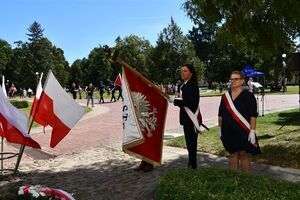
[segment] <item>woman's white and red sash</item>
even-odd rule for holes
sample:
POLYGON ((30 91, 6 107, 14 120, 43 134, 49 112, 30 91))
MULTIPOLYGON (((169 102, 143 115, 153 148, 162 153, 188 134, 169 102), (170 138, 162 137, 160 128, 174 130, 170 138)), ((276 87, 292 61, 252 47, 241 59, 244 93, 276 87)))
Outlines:
POLYGON ((241 115, 234 105, 234 104, 228 91, 227 91, 222 97, 224 101, 226 107, 229 112, 236 122, 245 130, 248 135, 250 131, 250 125, 248 121, 241 115))
POLYGON ((196 130, 201 133, 203 131, 200 128, 200 126, 202 122, 200 110, 199 105, 195 113, 192 112, 188 107, 184 107, 184 109, 193 123, 194 124, 195 132, 196 130))

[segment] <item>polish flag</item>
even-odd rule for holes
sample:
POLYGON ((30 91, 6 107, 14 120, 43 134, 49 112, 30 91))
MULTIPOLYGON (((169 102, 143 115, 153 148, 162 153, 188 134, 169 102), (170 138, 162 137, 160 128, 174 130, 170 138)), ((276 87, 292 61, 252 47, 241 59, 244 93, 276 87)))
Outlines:
POLYGON ((122 84, 122 78, 120 72, 116 78, 116 79, 114 83, 115 86, 120 86, 121 88, 122 84))
POLYGON ((6 77, 2 76, 2 89, 5 96, 7 99, 7 94, 5 86, 5 78, 6 77))
MULTIPOLYGON (((39 100, 41 96, 43 90, 42 87, 42 81, 43 73, 42 73, 40 78, 39 81, 36 91, 36 95, 35 95, 33 103, 31 108, 30 115, 32 117, 34 117, 34 115, 38 106, 39 100)), ((38 123, 44 126, 48 125, 45 123, 46 122, 40 121, 38 123)))
POLYGON ((13 106, 8 100, 3 91, 2 87, 0 87, 0 136, 6 138, 6 140, 12 143, 22 144, 30 147, 37 148, 41 148, 39 144, 31 138, 29 134, 27 132, 27 127, 29 119, 28 118, 24 113, 13 106))
POLYGON ((162 92, 160 89, 124 62, 121 62, 123 71, 122 75, 124 96, 123 107, 123 136, 122 147, 124 152, 134 156, 154 165, 157 166, 161 164, 164 133, 164 129, 167 111, 168 103, 167 97, 162 92))
POLYGON ((52 127, 52 134, 51 138, 50 147, 54 148, 69 132, 81 118, 85 113, 84 109, 69 96, 61 86, 53 74, 51 70, 50 70, 47 77, 44 87, 39 100, 39 104, 36 110, 36 113, 34 119, 37 123, 41 123, 41 125, 48 125, 52 127))

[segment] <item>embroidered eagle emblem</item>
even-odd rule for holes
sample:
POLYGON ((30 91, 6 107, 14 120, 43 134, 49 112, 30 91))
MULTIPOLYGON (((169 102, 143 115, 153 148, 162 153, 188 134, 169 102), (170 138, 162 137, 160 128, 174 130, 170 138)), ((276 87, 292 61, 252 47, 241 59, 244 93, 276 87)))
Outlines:
POLYGON ((138 92, 131 92, 131 94, 134 106, 137 119, 141 128, 142 132, 145 132, 146 130, 146 134, 148 137, 152 137, 153 136, 152 132, 154 131, 157 124, 157 109, 154 107, 152 111, 150 111, 150 104, 148 100, 147 101, 146 96, 138 92))

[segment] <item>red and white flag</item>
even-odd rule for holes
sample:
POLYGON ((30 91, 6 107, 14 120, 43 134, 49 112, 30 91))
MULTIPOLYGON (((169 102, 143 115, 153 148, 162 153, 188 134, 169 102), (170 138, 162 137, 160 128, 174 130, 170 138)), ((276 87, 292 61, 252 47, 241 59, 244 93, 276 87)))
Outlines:
POLYGON ((40 98, 43 90, 42 85, 42 81, 43 73, 42 73, 39 80, 38 85, 36 89, 36 95, 35 95, 33 103, 31 108, 30 115, 31 116, 33 117, 38 105, 39 101, 40 98))
POLYGON ((123 103, 123 141, 122 143, 123 151, 129 154, 142 159, 154 165, 161 165, 164 131, 165 121, 166 117, 168 102, 167 98, 163 94, 156 86, 146 79, 140 74, 135 71, 130 67, 123 65, 123 76, 122 80, 124 100, 123 103))
POLYGON ((69 96, 61 86, 53 74, 51 70, 50 70, 47 77, 42 93, 39 100, 39 104, 36 110, 36 114, 33 120, 42 125, 48 125, 52 127, 52 133, 51 138, 50 147, 54 148, 69 132, 75 125, 85 113, 84 109, 69 96))
POLYGON ((7 98, 7 94, 5 86, 5 78, 6 77, 2 76, 2 90, 6 98, 7 98))
POLYGON ((27 132, 27 127, 29 119, 28 118, 24 113, 13 106, 8 100, 3 91, 2 87, 0 87, 0 136, 6 138, 6 140, 12 143, 22 144, 35 148, 41 148, 39 144, 31 138, 29 134, 27 132))
POLYGON ((114 83, 115 86, 120 86, 121 88, 122 84, 122 78, 120 72, 116 78, 116 79, 114 83))

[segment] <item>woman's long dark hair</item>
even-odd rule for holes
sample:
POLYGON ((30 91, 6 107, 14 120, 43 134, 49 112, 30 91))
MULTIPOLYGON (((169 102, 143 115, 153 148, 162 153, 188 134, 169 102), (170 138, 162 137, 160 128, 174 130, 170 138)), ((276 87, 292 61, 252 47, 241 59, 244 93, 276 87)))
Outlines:
POLYGON ((191 81, 198 85, 197 74, 195 69, 193 65, 191 64, 187 64, 183 65, 183 66, 187 67, 192 74, 192 76, 190 80, 191 81))

